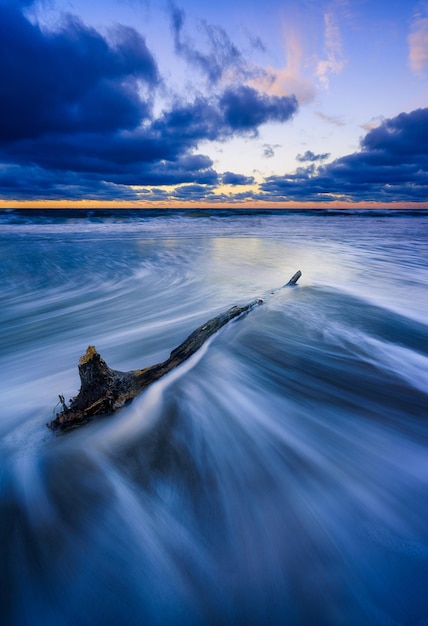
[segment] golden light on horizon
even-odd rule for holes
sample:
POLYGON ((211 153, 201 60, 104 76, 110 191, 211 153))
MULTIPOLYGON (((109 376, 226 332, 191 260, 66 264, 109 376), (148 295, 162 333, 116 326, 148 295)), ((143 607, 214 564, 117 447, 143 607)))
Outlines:
POLYGON ((15 200, 3 201, 0 206, 0 210, 25 209, 80 209, 84 210, 109 209, 218 209, 287 209, 305 210, 324 209, 340 209, 347 210, 359 209, 424 210, 428 210, 428 202, 393 202, 389 203, 363 202, 356 203, 333 200, 329 202, 300 202, 292 201, 278 202, 266 200, 234 200, 232 195, 228 201, 223 197, 217 201, 202 201, 195 199, 185 201, 177 199, 173 199, 145 201, 141 200, 135 201, 118 201, 112 200, 108 201, 84 200, 35 200, 31 201, 15 200))

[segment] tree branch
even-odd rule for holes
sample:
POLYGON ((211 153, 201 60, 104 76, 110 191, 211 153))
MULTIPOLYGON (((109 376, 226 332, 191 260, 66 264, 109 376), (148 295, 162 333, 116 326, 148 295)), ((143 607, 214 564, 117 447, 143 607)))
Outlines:
MULTIPOLYGON (((168 359, 161 363, 142 369, 125 372, 111 369, 101 357, 94 346, 89 346, 79 361, 78 367, 81 385, 78 395, 70 401, 70 407, 66 406, 63 396, 59 396, 62 410, 47 426, 52 430, 59 430, 64 431, 79 427, 98 416, 111 414, 123 407, 151 384, 169 372, 183 363, 191 356, 214 334, 227 323, 247 313, 257 306, 263 303, 263 299, 257 299, 243 306, 233 306, 225 312, 213 318, 195 330, 176 348, 172 351, 168 359)), ((299 270, 284 287, 295 285, 302 274, 299 270)))

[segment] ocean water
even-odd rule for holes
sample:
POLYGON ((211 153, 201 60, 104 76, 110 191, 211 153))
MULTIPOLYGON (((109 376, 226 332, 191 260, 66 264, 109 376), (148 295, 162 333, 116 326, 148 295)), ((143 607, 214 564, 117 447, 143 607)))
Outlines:
POLYGON ((428 212, 340 212, 162 211, 158 212, 2 212, 0 220, 0 623, 5 626, 122 626, 135 625, 428 626, 428 212), (235 304, 244 304, 259 296, 265 303, 222 329, 199 352, 119 412, 61 436, 45 428, 58 409, 58 393, 70 399, 79 391, 78 359, 92 343, 113 369, 130 370, 161 362, 194 328, 235 304), (279 289, 299 268, 303 275, 296 287, 279 289))

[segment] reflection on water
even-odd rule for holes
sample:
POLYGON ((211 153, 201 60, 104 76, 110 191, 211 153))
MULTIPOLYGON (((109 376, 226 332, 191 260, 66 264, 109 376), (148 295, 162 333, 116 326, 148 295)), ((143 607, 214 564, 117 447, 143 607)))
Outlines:
POLYGON ((176 217, 118 224, 96 221, 93 232, 82 223, 16 224, 1 228, 1 322, 0 525, 2 551, 0 577, 0 622, 11 626, 121 624, 327 625, 395 624, 421 626, 428 623, 427 442, 428 354, 426 301, 427 271, 426 218, 402 218, 360 218, 321 218, 295 216, 221 218, 176 217), (193 328, 234 303, 243 303, 262 294, 266 304, 227 326, 184 366, 161 380, 119 414, 64 436, 55 437, 43 425, 51 418, 58 392, 70 398, 78 389, 77 360, 91 342, 113 368, 127 370, 161 361, 193 328), (298 287, 271 293, 300 268, 304 272, 298 287))

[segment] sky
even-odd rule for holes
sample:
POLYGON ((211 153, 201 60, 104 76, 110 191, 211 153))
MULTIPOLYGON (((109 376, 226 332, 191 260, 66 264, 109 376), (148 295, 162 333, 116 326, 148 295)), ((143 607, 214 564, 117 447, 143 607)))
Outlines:
POLYGON ((428 0, 160 0, 0 0, 0 208, 39 207, 211 207, 310 208, 341 207, 428 208, 428 0))

